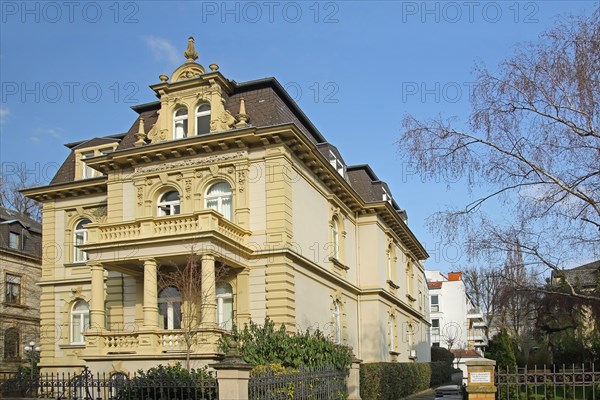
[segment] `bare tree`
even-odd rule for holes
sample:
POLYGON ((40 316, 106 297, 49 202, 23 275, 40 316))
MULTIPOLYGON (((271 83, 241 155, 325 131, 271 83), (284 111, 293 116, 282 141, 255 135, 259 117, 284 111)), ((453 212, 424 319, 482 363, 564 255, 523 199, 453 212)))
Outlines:
MULTIPOLYGON (((186 357, 185 367, 189 370, 191 355, 205 326, 207 312, 215 312, 213 308, 207 307, 208 304, 214 304, 216 299, 209 299, 210 294, 214 294, 215 288, 203 287, 203 273, 211 273, 203 270, 203 265, 193 245, 187 257, 186 263, 182 266, 174 264, 160 266, 159 287, 164 288, 176 288, 181 297, 180 310, 180 327, 185 349, 186 357)), ((215 278, 209 281, 216 282, 228 274, 228 268, 220 265, 215 270, 215 278)))
MULTIPOLYGON (((497 265, 502 256, 515 247, 520 247, 527 267, 541 268, 540 272, 561 271, 566 265, 600 255, 600 11, 596 10, 592 16, 564 18, 552 29, 545 32, 536 43, 521 45, 514 56, 507 59, 494 71, 482 65, 476 66, 476 81, 471 99, 472 109, 468 123, 462 124, 454 118, 439 117, 424 121, 409 115, 403 118, 404 131, 398 143, 401 154, 414 163, 424 178, 431 178, 451 170, 454 176, 463 176, 464 183, 477 195, 475 200, 463 207, 446 209, 433 215, 429 221, 431 228, 445 239, 462 241, 475 262, 490 257, 497 265)), ((599 294, 582 292, 567 282, 570 290, 556 291, 550 286, 535 286, 527 282, 516 281, 517 286, 524 290, 533 290, 600 302, 599 294)))
POLYGON ((488 266, 471 266, 463 270, 463 280, 465 284, 467 292, 476 307, 480 308, 486 317, 487 326, 485 330, 487 336, 489 333, 489 328, 494 325, 503 282, 502 270, 500 267, 488 266))
POLYGON ((37 221, 41 221, 41 208, 39 203, 21 194, 20 190, 38 185, 39 183, 31 179, 31 175, 26 169, 24 164, 7 171, 3 171, 0 175, 0 207, 2 207, 16 211, 37 221))

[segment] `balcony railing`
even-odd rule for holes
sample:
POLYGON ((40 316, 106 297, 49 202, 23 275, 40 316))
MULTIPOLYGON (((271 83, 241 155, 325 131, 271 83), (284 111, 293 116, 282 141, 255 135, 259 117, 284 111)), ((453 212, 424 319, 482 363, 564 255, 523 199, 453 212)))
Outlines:
POLYGON ((131 243, 132 241, 150 238, 175 236, 190 235, 211 232, 217 233, 238 243, 244 243, 251 233, 229 221, 216 211, 209 209, 190 214, 183 214, 168 216, 140 218, 134 221, 113 223, 95 224, 89 224, 89 247, 108 243, 125 242, 131 243))
MULTIPOLYGON (((91 356, 103 356, 113 354, 124 354, 157 355, 168 353, 183 353, 187 351, 188 347, 185 340, 186 334, 184 330, 156 330, 148 331, 142 330, 134 332, 114 332, 106 330, 100 332, 86 332, 86 353, 91 356)), ((191 353, 199 354, 217 352, 217 344, 224 331, 219 329, 203 328, 192 334, 188 333, 191 342, 190 349, 191 353)))

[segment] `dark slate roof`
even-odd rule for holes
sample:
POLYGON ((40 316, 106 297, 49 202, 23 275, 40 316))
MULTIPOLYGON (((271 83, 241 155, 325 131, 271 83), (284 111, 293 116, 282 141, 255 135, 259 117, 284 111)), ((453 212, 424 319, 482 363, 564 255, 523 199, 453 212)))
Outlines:
MULTIPOLYGON (((244 98, 247 113, 250 117, 250 124, 257 127, 262 127, 293 123, 315 144, 324 143, 325 139, 275 78, 266 78, 260 80, 238 83, 233 82, 234 86, 234 93, 227 97, 225 107, 234 115, 239 113, 240 99, 244 98)), ((160 108, 160 101, 138 105, 131 108, 140 115, 125 134, 112 135, 68 144, 66 146, 74 150, 95 146, 109 142, 120 141, 117 151, 132 148, 136 140, 135 135, 138 131, 139 118, 143 118, 146 134, 153 127, 159 117, 157 112, 160 108)), ((75 176, 75 154, 71 152, 52 180, 50 185, 72 182, 75 176)))
POLYGON ((6 208, 0 206, 0 223, 9 223, 18 222, 25 227, 31 230, 36 232, 41 233, 41 224, 28 216, 6 208))
POLYGON ((596 261, 577 267, 568 270, 564 270, 564 274, 567 279, 571 282, 575 283, 577 282, 584 286, 595 286, 597 281, 600 276, 600 260, 596 260, 596 261))

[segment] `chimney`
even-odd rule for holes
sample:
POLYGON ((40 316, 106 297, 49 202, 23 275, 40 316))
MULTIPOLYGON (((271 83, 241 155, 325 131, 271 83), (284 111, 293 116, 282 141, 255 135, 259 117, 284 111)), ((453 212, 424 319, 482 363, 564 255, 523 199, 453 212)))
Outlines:
POLYGON ((448 275, 448 280, 451 281, 461 281, 462 279, 462 272, 450 272, 448 275))

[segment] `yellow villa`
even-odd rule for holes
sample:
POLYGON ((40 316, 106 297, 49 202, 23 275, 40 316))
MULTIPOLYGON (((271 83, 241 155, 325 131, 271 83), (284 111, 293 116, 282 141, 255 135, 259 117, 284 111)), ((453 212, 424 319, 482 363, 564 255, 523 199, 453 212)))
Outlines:
POLYGON ((325 139, 274 78, 238 83, 223 76, 215 63, 207 70, 195 61, 198 57, 192 37, 185 52, 186 61, 169 76, 160 74, 160 82, 149 86, 160 100, 132 107, 138 116, 127 133, 94 138, 67 145, 71 152, 49 185, 25 190, 26 195, 43 203, 43 257, 41 282, 41 367, 49 372, 88 366, 96 372, 130 371, 184 360, 181 296, 178 287, 160 285, 163 266, 183 268, 192 250, 201 261, 204 310, 199 338, 192 347, 191 359, 199 365, 218 358, 217 340, 235 324, 241 326, 251 320, 261 324, 267 317, 293 331, 319 328, 338 343, 351 346, 356 356, 365 361, 430 361, 427 285, 422 262, 429 256, 407 225, 406 212, 399 208, 385 182, 380 181, 368 165, 347 166, 337 149, 325 139))

